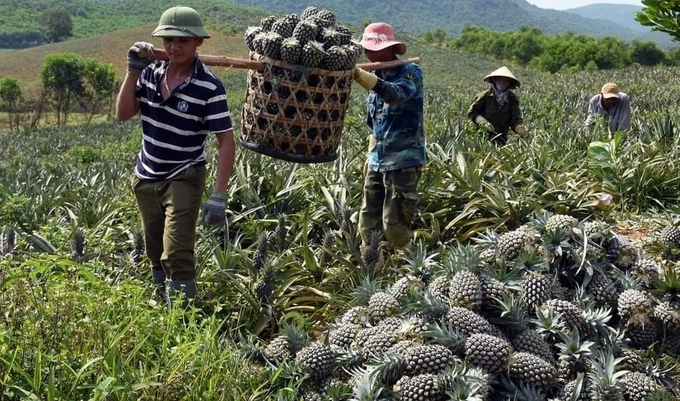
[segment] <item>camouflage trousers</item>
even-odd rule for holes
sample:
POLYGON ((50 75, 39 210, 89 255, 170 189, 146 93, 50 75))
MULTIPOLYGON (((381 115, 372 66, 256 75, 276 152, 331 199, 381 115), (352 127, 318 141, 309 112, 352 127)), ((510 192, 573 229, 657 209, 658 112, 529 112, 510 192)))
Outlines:
POLYGON ((196 226, 206 179, 206 166, 193 166, 188 168, 179 176, 169 180, 161 181, 140 180, 137 176, 133 180, 133 188, 137 201, 143 224, 146 253, 151 262, 152 269, 157 272, 164 271, 167 278, 174 280, 187 280, 194 279, 196 274, 194 250, 196 226))
POLYGON ((363 190, 363 201, 359 216, 359 229, 363 244, 369 244, 372 230, 378 230, 382 231, 386 239, 393 248, 400 248, 408 244, 412 236, 411 225, 416 212, 418 197, 417 188, 422 172, 422 165, 403 169, 385 172, 376 172, 367 169, 363 190))

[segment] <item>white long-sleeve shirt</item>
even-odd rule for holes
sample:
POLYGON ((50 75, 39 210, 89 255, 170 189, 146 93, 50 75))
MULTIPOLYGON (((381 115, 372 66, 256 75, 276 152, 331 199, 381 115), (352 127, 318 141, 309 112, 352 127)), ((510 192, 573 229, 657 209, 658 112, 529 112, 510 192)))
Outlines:
POLYGON ((619 99, 607 109, 605 109, 602 103, 602 94, 597 94, 590 99, 588 110, 588 116, 585 122, 585 126, 588 128, 592 125, 597 115, 602 116, 605 120, 609 121, 609 132, 627 131, 630 127, 631 121, 631 115, 630 98, 625 92, 619 92, 619 99))

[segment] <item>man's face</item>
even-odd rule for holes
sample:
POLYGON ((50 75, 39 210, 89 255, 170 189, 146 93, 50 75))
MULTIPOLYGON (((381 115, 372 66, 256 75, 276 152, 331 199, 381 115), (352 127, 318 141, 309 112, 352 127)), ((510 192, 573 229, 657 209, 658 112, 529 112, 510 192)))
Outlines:
POLYGON ((614 97, 607 98, 603 97, 602 98, 602 104, 607 108, 613 105, 617 102, 618 98, 614 97))
POLYGON ((163 45, 170 61, 174 63, 181 64, 192 61, 196 52, 196 50, 202 43, 203 39, 194 37, 163 37, 163 45))
POLYGON ((394 59, 394 54, 393 47, 389 47, 378 51, 365 50, 365 54, 368 59, 372 62, 381 62, 390 61, 394 59))

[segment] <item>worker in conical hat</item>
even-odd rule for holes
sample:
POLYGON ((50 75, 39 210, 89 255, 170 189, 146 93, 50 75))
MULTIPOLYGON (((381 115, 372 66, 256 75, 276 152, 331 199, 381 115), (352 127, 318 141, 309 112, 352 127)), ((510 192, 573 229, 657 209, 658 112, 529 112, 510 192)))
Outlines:
POLYGON ((528 135, 523 123, 519 102, 512 89, 520 87, 521 83, 505 65, 485 76, 483 80, 489 84, 489 88, 477 95, 467 114, 472 121, 487 132, 490 140, 500 147, 507 143, 508 131, 511 129, 522 138, 528 135))

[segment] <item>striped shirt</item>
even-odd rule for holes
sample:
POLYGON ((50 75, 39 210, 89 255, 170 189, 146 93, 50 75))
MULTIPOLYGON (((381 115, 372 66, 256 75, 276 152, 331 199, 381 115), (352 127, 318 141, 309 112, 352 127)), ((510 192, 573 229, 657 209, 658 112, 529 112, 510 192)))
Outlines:
POLYGON ((168 61, 157 61, 145 69, 137 81, 136 96, 140 102, 143 136, 142 147, 138 155, 135 172, 139 178, 157 181, 170 179, 179 175, 190 166, 204 165, 206 161, 206 154, 204 146, 208 133, 219 133, 233 129, 224 86, 218 78, 197 58, 194 70, 189 78, 173 90, 166 100, 161 93, 161 83, 169 65, 168 61))

